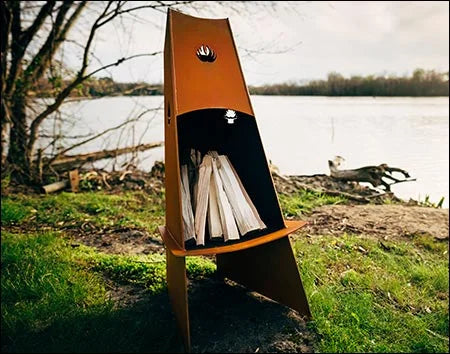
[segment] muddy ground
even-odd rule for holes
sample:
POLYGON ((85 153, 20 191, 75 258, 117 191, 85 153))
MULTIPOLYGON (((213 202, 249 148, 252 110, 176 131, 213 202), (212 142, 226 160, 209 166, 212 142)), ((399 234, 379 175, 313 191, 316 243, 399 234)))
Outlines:
POLYGON ((306 218, 308 224, 300 233, 317 234, 324 235, 329 234, 338 236, 340 234, 345 233, 363 234, 368 237, 382 238, 386 240, 391 240, 409 238, 418 235, 430 235, 438 239, 448 239, 449 235, 449 210, 415 206, 397 205, 367 205, 327 205, 317 208, 306 218))
MULTIPOLYGON (((422 235, 430 235, 437 239, 444 240, 449 238, 449 210, 415 206, 399 205, 327 205, 316 208, 310 215, 304 215, 298 218, 309 222, 306 226, 299 231, 295 236, 310 235, 334 235, 338 237, 344 233, 362 234, 363 236, 387 240, 410 239, 415 236, 422 235)), ((78 230, 67 230, 73 240, 96 248, 102 252, 116 254, 139 254, 164 253, 164 246, 160 237, 151 230, 124 228, 112 228, 100 231, 95 230, 82 232, 78 230)))

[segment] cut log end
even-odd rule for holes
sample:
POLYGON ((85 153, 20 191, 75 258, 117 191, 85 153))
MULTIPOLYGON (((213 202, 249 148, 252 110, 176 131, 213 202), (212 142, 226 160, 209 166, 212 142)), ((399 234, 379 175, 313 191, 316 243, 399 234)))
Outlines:
POLYGON ((61 190, 65 188, 69 185, 69 180, 64 180, 49 184, 42 187, 41 191, 46 194, 55 192, 61 190))

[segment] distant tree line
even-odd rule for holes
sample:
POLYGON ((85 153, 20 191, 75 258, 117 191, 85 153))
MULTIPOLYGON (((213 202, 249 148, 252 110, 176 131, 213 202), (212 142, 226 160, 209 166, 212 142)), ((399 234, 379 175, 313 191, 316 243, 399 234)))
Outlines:
MULTIPOLYGON (((151 84, 143 82, 116 82, 109 77, 103 77, 99 78, 91 77, 73 89, 69 96, 72 97, 92 97, 115 96, 138 96, 159 95, 163 94, 163 84, 151 84)), ((38 97, 53 97, 69 83, 64 80, 56 79, 60 81, 58 83, 54 78, 50 79, 43 79, 39 81, 35 88, 35 92, 30 93, 38 97)))
POLYGON ((335 73, 329 73, 327 80, 315 80, 303 85, 288 83, 260 86, 250 86, 249 90, 251 94, 260 95, 306 95, 329 96, 449 96, 449 73, 439 73, 433 70, 416 69, 411 77, 387 77, 370 75, 365 77, 359 76, 353 76, 350 78, 344 78, 341 74, 335 73))
MULTIPOLYGON (((287 83, 258 86, 249 86, 249 93, 255 95, 300 95, 333 96, 449 96, 449 73, 439 73, 433 70, 416 69, 410 77, 397 77, 393 76, 387 77, 370 75, 365 77, 357 76, 346 78, 337 73, 330 73, 326 80, 315 80, 303 85, 291 83, 287 83)), ((73 90, 69 96, 84 97, 123 96, 164 95, 163 84, 149 84, 144 82, 124 83, 116 82, 108 77, 97 78, 91 77, 73 90)), ((39 97, 52 97, 65 86, 65 82, 55 82, 42 79, 37 86, 35 95, 39 97)))

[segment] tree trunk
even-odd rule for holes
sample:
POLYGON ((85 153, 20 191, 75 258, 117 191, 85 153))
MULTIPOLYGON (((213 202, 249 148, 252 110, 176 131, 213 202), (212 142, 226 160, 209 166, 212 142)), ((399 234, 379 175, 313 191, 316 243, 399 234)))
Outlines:
POLYGON ((6 96, 7 64, 7 60, 9 45, 9 35, 11 28, 11 14, 9 9, 4 1, 0 1, 0 24, 2 29, 0 36, 0 76, 1 80, 0 85, 0 109, 1 131, 1 146, 0 146, 2 173, 6 163, 7 149, 8 137, 10 122, 10 114, 7 105, 6 96))
POLYGON ((13 177, 19 181, 25 183, 29 183, 32 179, 30 165, 31 156, 27 148, 28 137, 26 113, 26 100, 25 93, 16 90, 13 99, 11 110, 11 119, 12 123, 10 127, 9 140, 9 146, 7 160, 12 169, 13 177))
POLYGON ((0 105, 1 127, 1 145, 0 149, 1 153, 1 160, 2 170, 5 165, 6 163, 7 152, 8 136, 10 126, 8 118, 9 117, 5 104, 2 97, 1 107, 0 105))

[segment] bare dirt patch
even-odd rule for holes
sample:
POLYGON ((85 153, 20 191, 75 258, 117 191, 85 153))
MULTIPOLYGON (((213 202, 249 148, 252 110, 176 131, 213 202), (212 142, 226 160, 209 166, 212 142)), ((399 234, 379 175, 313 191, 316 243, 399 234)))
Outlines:
MULTIPOLYGON (((306 326, 306 322, 294 311, 231 281, 212 277, 207 278, 189 279, 188 290, 192 352, 205 353, 234 353, 279 352, 305 353, 313 352, 319 339, 317 334, 306 326)), ((180 353, 184 352, 181 337, 176 326, 176 321, 171 310, 169 297, 166 291, 154 295, 142 287, 135 285, 119 285, 107 280, 109 296, 114 302, 119 314, 119 320, 125 324, 121 335, 126 336, 130 326, 126 325, 128 321, 139 321, 144 335, 140 344, 144 352, 159 352, 180 353)))
POLYGON ((148 232, 144 230, 129 228, 114 228, 91 232, 69 232, 73 240, 95 248, 105 253, 130 255, 164 253, 164 247, 161 238, 153 236, 148 232))
POLYGON ((409 238, 416 235, 430 235, 437 239, 443 240, 449 238, 449 210, 425 207, 398 205, 327 205, 315 209, 307 218, 308 224, 302 231, 308 234, 341 234, 345 232, 350 233, 362 234, 375 237, 387 239, 409 238))
POLYGON ((265 352, 313 352, 318 339, 316 334, 306 327, 306 322, 294 311, 230 281, 210 278, 190 281, 189 292, 192 341, 192 352, 244 353, 265 352))

